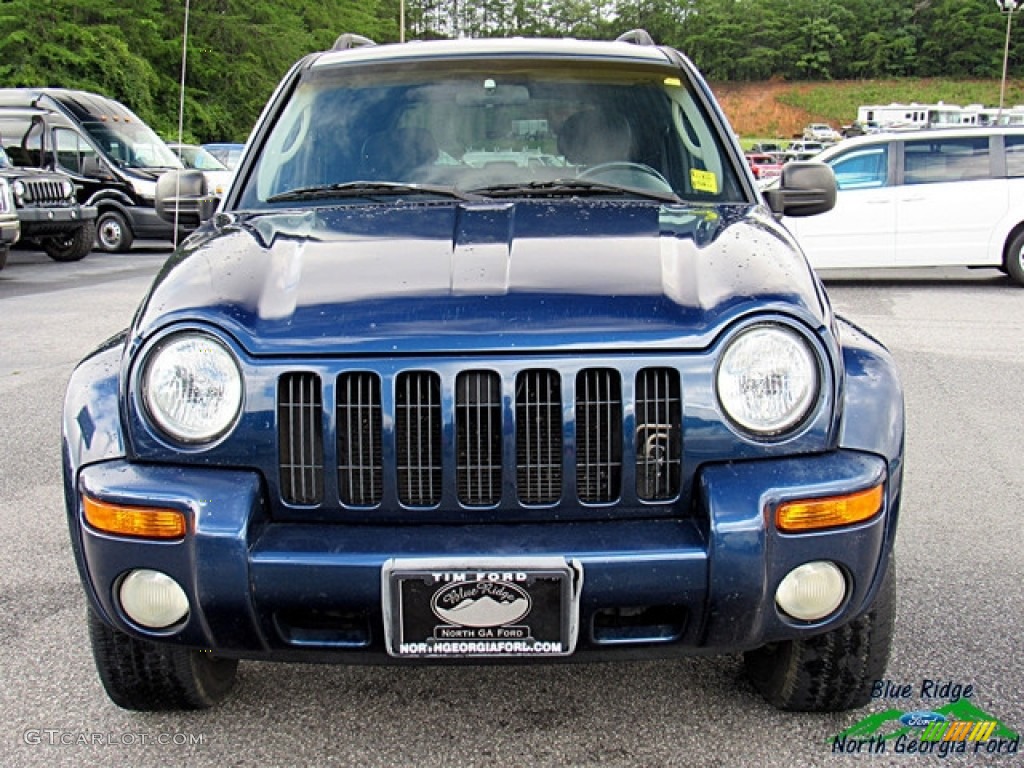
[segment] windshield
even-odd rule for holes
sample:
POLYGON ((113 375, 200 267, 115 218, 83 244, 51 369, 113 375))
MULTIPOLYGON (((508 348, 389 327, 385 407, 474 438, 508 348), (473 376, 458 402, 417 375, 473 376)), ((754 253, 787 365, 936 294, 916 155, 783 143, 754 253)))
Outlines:
POLYGON ((115 163, 121 167, 142 168, 183 168, 182 164, 178 158, 167 146, 149 127, 142 123, 122 121, 84 122, 83 127, 115 163))
POLYGON ((209 152, 201 147, 196 146, 178 145, 174 145, 172 148, 175 153, 179 155, 186 168, 210 171, 224 171, 228 170, 225 165, 221 162, 209 152))
POLYGON ((415 184, 484 195, 578 195, 589 186, 592 194, 634 190, 656 198, 714 202, 743 201, 744 194, 704 108, 675 70, 650 66, 552 60, 488 60, 324 68, 307 72, 278 116, 242 193, 241 205, 249 209, 294 203, 303 197, 295 191, 322 190, 309 199, 324 200, 323 187, 344 188, 343 200, 358 199, 358 182, 374 182, 373 194, 381 194, 381 182, 400 184, 403 195, 415 184))

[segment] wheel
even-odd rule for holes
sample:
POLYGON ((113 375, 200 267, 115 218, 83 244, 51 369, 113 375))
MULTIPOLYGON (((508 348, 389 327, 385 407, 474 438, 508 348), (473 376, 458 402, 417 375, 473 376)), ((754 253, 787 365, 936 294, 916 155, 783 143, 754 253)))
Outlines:
POLYGON ((97 240, 99 247, 103 250, 111 252, 127 252, 133 243, 134 237, 130 227, 122 214, 115 210, 109 210, 100 214, 96 222, 97 240))
POLYGON ((891 560, 873 605, 867 613, 846 625, 817 636, 771 644, 744 654, 745 667, 753 683, 769 703, 783 710, 817 712, 841 711, 862 706, 870 702, 872 685, 883 676, 888 661, 893 631, 895 600, 895 563, 891 560))
POLYGON ((68 236, 44 238, 41 243, 43 249, 51 259, 61 262, 69 262, 81 260, 92 250, 96 239, 96 227, 94 222, 88 221, 68 236))
POLYGON ((637 187, 643 189, 672 192, 672 187, 660 172, 646 164, 626 161, 616 161, 594 165, 579 173, 577 178, 584 179, 598 177, 609 177, 609 182, 637 187))
POLYGON ((90 610, 88 617, 89 636, 99 677, 110 699, 124 709, 144 711, 169 710, 191 710, 208 708, 222 701, 234 686, 238 662, 191 649, 139 640, 108 626, 90 610))
POLYGON ((1021 285, 1024 285, 1024 230, 1016 235, 1010 244, 1006 252, 1004 263, 1006 273, 1016 282, 1021 285))
POLYGON ((0 246, 0 271, 5 267, 9 254, 9 246, 0 246))

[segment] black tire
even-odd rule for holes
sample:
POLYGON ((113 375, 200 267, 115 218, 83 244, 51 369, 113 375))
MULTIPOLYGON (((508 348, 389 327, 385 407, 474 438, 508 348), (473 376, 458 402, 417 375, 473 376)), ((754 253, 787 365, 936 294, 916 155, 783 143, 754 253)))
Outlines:
POLYGON ((9 253, 9 247, 5 246, 0 246, 0 271, 4 268, 8 259, 9 253))
POLYGON ((888 662, 893 630, 895 607, 895 564, 891 559, 888 569, 873 605, 867 613, 843 626, 821 635, 771 644, 744 654, 745 668, 754 685, 769 703, 783 710, 814 712, 834 712, 865 706, 870 700, 873 683, 882 677, 888 662))
POLYGON ((134 638, 108 626, 90 610, 88 617, 89 636, 99 677, 110 699, 124 709, 141 711, 206 709, 222 701, 234 686, 238 661, 220 658, 208 653, 176 646, 158 644, 134 638))
POLYGON ((107 210, 99 215, 96 221, 96 239, 99 249, 110 252, 125 252, 130 249, 134 240, 134 235, 125 217, 118 210, 107 210))
POLYGON ((96 236, 96 227, 94 221, 87 221, 70 235, 59 237, 50 237, 42 240, 42 248, 51 259, 60 262, 71 262, 80 260, 90 253, 95 244, 96 236))
POLYGON ((1015 236, 1007 249, 1004 262, 1005 272, 1016 282, 1020 285, 1024 285, 1024 230, 1015 236))

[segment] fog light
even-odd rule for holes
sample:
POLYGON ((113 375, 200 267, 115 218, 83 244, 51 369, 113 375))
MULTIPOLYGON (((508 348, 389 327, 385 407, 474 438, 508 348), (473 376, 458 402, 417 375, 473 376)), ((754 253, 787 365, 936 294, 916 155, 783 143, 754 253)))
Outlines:
POLYGON ((842 602, 846 593, 846 581, 840 569, 834 563, 823 561, 814 561, 802 565, 792 570, 781 582, 776 592, 776 601, 780 609, 793 618, 805 621, 812 621, 824 618, 836 610, 842 602))
POLYGON ((189 607, 187 596, 182 588, 175 580, 163 573, 151 570, 134 570, 122 582, 120 589, 120 602, 125 613, 137 624, 154 629, 162 629, 177 623, 187 614, 189 607))

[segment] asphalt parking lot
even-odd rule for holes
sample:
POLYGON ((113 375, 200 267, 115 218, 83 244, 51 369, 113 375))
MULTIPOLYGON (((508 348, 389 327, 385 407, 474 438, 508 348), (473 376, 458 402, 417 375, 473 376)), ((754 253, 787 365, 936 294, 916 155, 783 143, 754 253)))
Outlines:
POLYGON ((959 696, 1015 732, 1024 731, 1024 525, 1024 417, 1020 413, 1024 364, 1024 291, 997 272, 950 269, 828 273, 825 278, 837 309, 887 344, 900 366, 906 390, 908 423, 905 495, 897 544, 899 603, 894 653, 878 699, 862 710, 832 715, 780 714, 762 701, 743 677, 738 656, 663 662, 548 666, 424 668, 241 664, 238 690, 221 708, 198 713, 137 714, 120 710, 107 699, 95 675, 85 631, 84 602, 68 543, 60 475, 59 424, 64 385, 77 359, 128 323, 136 304, 168 252, 155 246, 124 255, 93 253, 82 262, 59 265, 40 253, 16 250, 0 276, 0 707, 0 765, 248 766, 658 766, 1021 765, 1021 754, 995 750, 947 755, 901 751, 838 753, 832 737, 885 709, 932 710, 959 696))

